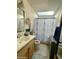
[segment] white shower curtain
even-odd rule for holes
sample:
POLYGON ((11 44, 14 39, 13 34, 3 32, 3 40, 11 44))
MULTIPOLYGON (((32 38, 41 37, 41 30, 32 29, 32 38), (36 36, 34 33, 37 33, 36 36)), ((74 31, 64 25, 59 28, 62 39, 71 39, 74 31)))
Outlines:
POLYGON ((56 25, 55 18, 48 18, 50 19, 46 18, 36 18, 34 22, 34 31, 36 38, 37 39, 41 41, 42 42, 48 42, 49 41, 48 37, 49 38, 50 35, 51 37, 52 33, 53 35, 56 27, 56 25))

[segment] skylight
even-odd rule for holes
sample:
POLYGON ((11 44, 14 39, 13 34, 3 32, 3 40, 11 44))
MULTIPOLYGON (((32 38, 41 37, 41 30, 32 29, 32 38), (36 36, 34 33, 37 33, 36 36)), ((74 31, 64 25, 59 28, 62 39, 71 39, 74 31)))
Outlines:
POLYGON ((40 16, 47 15, 53 15, 54 13, 54 11, 47 11, 43 12, 40 12, 36 13, 40 16))

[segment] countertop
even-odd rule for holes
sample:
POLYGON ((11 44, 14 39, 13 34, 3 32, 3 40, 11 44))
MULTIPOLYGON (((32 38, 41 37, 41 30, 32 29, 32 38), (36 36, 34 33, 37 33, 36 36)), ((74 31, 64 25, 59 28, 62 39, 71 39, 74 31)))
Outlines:
POLYGON ((36 37, 34 35, 30 35, 28 36, 21 36, 21 37, 17 39, 17 52, 27 44, 36 37))

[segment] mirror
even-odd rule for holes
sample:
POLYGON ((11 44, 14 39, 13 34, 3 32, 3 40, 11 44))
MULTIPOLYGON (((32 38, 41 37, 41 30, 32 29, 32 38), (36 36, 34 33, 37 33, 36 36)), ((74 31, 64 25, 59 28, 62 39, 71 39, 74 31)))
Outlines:
POLYGON ((24 26, 25 14, 24 10, 23 1, 19 1, 21 2, 17 2, 17 36, 18 38, 22 36, 20 35, 24 35, 22 34, 24 31, 24 26))

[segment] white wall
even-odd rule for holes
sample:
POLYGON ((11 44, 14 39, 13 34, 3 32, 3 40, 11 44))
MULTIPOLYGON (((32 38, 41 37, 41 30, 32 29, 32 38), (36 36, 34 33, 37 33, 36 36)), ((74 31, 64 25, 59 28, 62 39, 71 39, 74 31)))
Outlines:
POLYGON ((24 7, 25 13, 25 18, 30 18, 31 22, 31 31, 33 27, 33 22, 34 18, 35 18, 39 17, 37 15, 31 6, 28 2, 27 0, 23 0, 24 7))
POLYGON ((60 8, 55 15, 57 22, 58 23, 57 26, 61 25, 60 24, 61 17, 62 9, 60 8))

